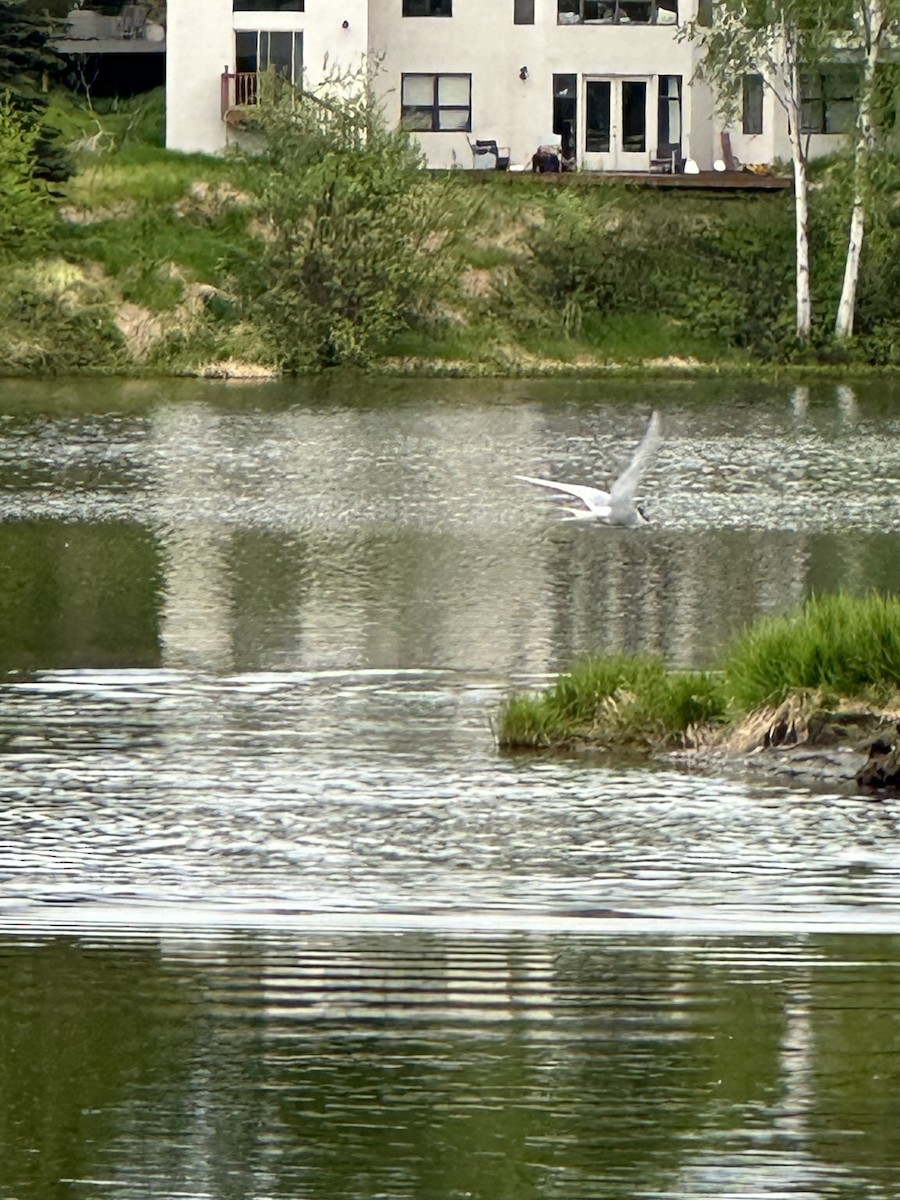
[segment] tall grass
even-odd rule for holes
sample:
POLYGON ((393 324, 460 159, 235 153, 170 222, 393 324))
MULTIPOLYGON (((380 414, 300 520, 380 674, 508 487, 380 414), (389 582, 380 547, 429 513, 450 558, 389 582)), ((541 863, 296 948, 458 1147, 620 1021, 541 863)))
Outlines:
POLYGON ((800 689, 818 689, 837 696, 885 698, 900 689, 900 598, 875 595, 857 599, 843 593, 811 598, 797 614, 766 619, 749 628, 727 648, 722 661, 727 689, 736 706, 746 712, 764 704, 779 703, 789 692, 800 689))
POLYGON ((518 693, 508 697, 501 710, 497 738, 501 747, 543 747, 576 743, 584 740, 621 745, 661 746, 677 742, 691 726, 719 721, 725 715, 725 700, 720 684, 713 676, 698 672, 670 673, 659 658, 609 655, 585 659, 560 676, 554 685, 540 694, 518 693))

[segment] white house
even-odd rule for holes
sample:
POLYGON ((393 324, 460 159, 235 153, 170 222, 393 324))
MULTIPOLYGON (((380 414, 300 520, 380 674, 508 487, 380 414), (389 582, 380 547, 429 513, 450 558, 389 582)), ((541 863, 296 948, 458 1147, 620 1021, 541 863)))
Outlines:
MULTIPOLYGON (((387 116, 416 131, 431 167, 471 167, 483 159, 472 151, 475 140, 493 141, 508 151, 511 164, 530 165, 537 148, 554 141, 581 170, 648 171, 661 163, 691 159, 706 170, 722 155, 721 130, 708 87, 694 77, 699 55, 697 46, 679 37, 679 27, 696 17, 699 0, 168 0, 167 146, 182 151, 221 152, 236 135, 235 115, 256 100, 256 73, 270 68, 313 89, 334 69, 358 67, 365 60, 382 63, 377 81, 387 116)), ((729 131, 733 152, 744 162, 764 163, 789 156, 786 130, 771 98, 749 77, 740 127, 729 131)), ((806 112, 821 115, 822 134, 813 138, 812 153, 828 151, 835 142, 826 122, 826 105, 838 111, 841 97, 826 96, 830 83, 819 80, 820 97, 811 96, 806 112)))

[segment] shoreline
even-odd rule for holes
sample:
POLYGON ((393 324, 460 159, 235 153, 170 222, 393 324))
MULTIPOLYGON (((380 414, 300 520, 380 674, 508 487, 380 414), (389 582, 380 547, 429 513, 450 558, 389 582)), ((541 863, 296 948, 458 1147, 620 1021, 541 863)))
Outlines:
POLYGON ((0 380, 31 380, 72 378, 207 380, 245 382, 281 382, 353 375, 362 378, 496 380, 581 379, 651 379, 678 381, 739 378, 762 382, 786 382, 800 385, 808 381, 852 382, 896 376, 896 367, 855 364, 837 365, 828 364, 780 365, 725 361, 713 363, 695 362, 680 364, 658 359, 633 362, 599 361, 570 363, 546 358, 535 362, 526 357, 520 363, 513 360, 503 366, 487 361, 441 360, 428 358, 392 360, 364 369, 342 366, 301 373, 285 372, 264 364, 231 360, 198 364, 195 369, 155 367, 131 362, 126 369, 108 367, 35 370, 14 369, 0 362, 0 380))

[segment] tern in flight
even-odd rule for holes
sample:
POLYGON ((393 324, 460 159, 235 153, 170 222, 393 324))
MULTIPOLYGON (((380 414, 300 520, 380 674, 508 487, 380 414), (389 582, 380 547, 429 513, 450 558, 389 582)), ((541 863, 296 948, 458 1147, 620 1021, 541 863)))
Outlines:
POLYGON ((516 475, 519 480, 550 489, 556 493, 552 498, 560 502, 571 497, 581 502, 581 507, 565 504, 565 520, 598 521, 606 524, 632 527, 648 524, 647 519, 634 497, 641 478, 659 444, 661 423, 658 413, 654 411, 641 441, 629 465, 615 481, 608 492, 591 486, 516 475))

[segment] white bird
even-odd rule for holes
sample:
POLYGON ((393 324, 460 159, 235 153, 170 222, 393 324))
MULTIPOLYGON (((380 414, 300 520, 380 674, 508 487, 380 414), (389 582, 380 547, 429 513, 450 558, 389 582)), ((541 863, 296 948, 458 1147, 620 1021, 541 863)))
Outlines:
POLYGON ((572 484, 525 476, 515 476, 519 480, 556 491, 553 500, 562 501, 572 496, 582 502, 583 508, 564 504, 565 520, 596 521, 608 524, 632 527, 647 524, 647 519, 634 497, 641 478, 659 444, 661 437, 661 424, 659 414, 654 411, 641 441, 629 465, 615 481, 608 492, 588 485, 572 484))

